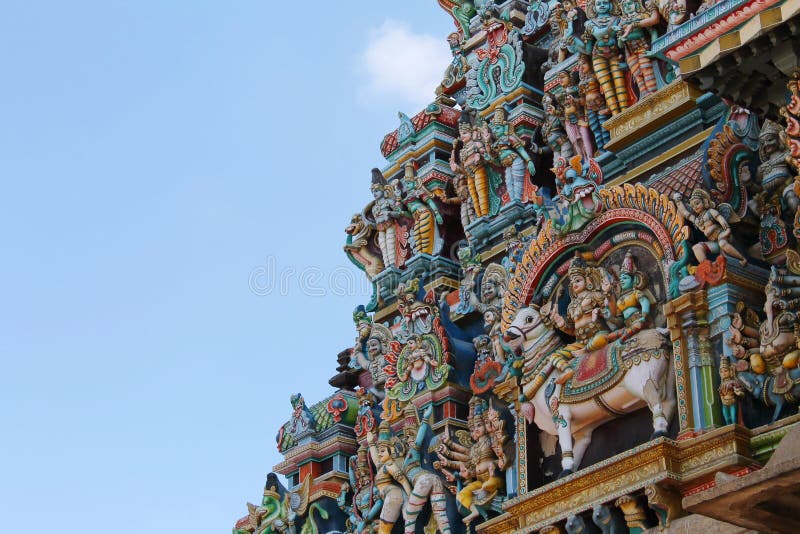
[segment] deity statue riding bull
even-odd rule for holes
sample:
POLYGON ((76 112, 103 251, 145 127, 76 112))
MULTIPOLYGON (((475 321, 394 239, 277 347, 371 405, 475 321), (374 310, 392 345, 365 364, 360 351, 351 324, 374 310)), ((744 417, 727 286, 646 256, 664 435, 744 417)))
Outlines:
POLYGON ((571 300, 564 318, 557 311, 558 294, 542 306, 532 305, 520 309, 504 333, 505 341, 523 357, 523 370, 520 413, 544 432, 557 437, 562 449, 562 477, 578 468, 591 440, 592 432, 606 422, 647 406, 653 415, 653 438, 664 436, 676 407, 674 374, 671 357, 663 330, 653 327, 652 310, 656 302, 647 285, 647 275, 636 268, 633 256, 627 253, 620 270, 618 289, 613 275, 601 267, 587 265, 578 255, 572 262, 567 275, 571 300), (575 337, 575 342, 565 345, 555 328, 575 337))

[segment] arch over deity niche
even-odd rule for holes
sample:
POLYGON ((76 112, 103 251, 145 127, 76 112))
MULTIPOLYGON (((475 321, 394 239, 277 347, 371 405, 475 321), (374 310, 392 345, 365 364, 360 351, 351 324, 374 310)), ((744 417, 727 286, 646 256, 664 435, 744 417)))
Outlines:
POLYGON ((660 262, 660 268, 665 288, 669 285, 669 266, 684 253, 680 245, 689 231, 675 205, 666 195, 644 185, 627 183, 622 185, 605 188, 599 191, 603 206, 602 212, 579 232, 561 236, 554 230, 549 220, 531 243, 518 264, 505 294, 503 305, 502 328, 506 329, 514 319, 519 309, 529 304, 543 281, 548 281, 552 273, 567 267, 566 257, 570 256, 577 250, 591 247, 596 260, 606 258, 612 250, 624 243, 645 246, 660 262))

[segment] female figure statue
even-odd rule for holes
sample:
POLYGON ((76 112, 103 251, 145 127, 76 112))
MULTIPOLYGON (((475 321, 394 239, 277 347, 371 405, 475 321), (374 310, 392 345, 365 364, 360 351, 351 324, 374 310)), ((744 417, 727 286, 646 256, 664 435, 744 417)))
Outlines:
POLYGON ((591 56, 594 70, 612 114, 616 115, 628 107, 628 95, 622 58, 623 53, 617 38, 617 34, 621 29, 621 19, 613 13, 613 5, 611 0, 594 0, 593 9, 591 3, 587 4, 589 19, 586 23, 583 37, 572 35, 566 38, 570 45, 570 49, 575 53, 583 53, 591 56))
POLYGON ((604 311, 604 316, 609 324, 613 324, 617 328, 608 337, 609 342, 615 339, 627 340, 650 324, 650 315, 651 307, 654 303, 652 296, 646 289, 648 281, 647 274, 636 269, 635 260, 631 252, 627 252, 623 261, 619 278, 621 293, 615 304, 607 306, 604 311))
POLYGON ((564 123, 567 135, 578 154, 585 158, 591 158, 593 155, 593 151, 590 132, 586 120, 580 96, 578 85, 570 72, 565 70, 560 72, 557 76, 559 83, 562 88, 562 94, 561 94, 564 123))
POLYGON ((416 176, 414 161, 408 161, 405 165, 403 183, 405 194, 404 202, 414 220, 412 231, 413 241, 412 245, 415 254, 434 254, 437 234, 437 224, 443 224, 442 217, 433 199, 432 195, 416 176))

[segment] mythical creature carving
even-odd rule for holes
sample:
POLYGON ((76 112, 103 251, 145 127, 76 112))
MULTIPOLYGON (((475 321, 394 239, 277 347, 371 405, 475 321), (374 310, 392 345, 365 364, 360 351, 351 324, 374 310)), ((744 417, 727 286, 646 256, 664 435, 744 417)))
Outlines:
POLYGON ((599 194, 598 187, 602 182, 602 171, 594 159, 585 160, 576 155, 568 160, 562 157, 555 158, 553 171, 556 176, 556 184, 559 200, 565 210, 560 219, 551 221, 554 229, 561 235, 579 231, 603 211, 603 203, 599 194))
POLYGON ((523 59, 521 34, 510 21, 510 12, 505 9, 501 15, 493 4, 489 3, 478 10, 483 29, 486 34, 486 43, 467 58, 471 69, 467 73, 467 79, 465 95, 467 105, 476 110, 483 110, 499 96, 510 93, 521 84, 525 66, 523 59))
POLYGON ((368 223, 363 214, 357 213, 352 216, 351 222, 345 229, 347 236, 347 240, 344 249, 348 256, 354 264, 364 271, 368 279, 371 280, 385 268, 381 257, 373 252, 371 243, 374 233, 374 227, 368 223))
POLYGON ((463 39, 461 34, 457 32, 452 32, 447 38, 448 43, 453 57, 452 61, 446 69, 442 83, 442 88, 450 88, 456 86, 464 80, 469 67, 468 63, 463 51, 463 39))

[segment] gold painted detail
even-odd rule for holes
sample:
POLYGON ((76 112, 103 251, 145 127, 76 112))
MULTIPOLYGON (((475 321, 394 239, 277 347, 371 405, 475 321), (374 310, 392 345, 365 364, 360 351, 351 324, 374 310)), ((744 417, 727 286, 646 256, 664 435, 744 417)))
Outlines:
POLYGON ((681 80, 676 80, 658 91, 646 97, 622 112, 612 117, 603 123, 603 127, 608 130, 611 136, 611 141, 606 144, 606 149, 614 151, 624 147, 639 139, 645 134, 653 131, 671 122, 676 117, 684 113, 695 105, 695 101, 702 93, 699 89, 681 80))
MULTIPOLYGON (((571 515, 585 512, 597 504, 608 503, 625 496, 635 494, 654 484, 676 487, 689 487, 696 482, 710 477, 717 471, 743 465, 755 465, 751 452, 752 431, 740 426, 728 426, 688 440, 678 442, 664 438, 649 442, 557 481, 507 501, 504 505, 504 514, 477 527, 480 534, 519 532, 530 532, 555 523, 571 515)), ((677 513, 673 506, 672 517, 677 513)))

